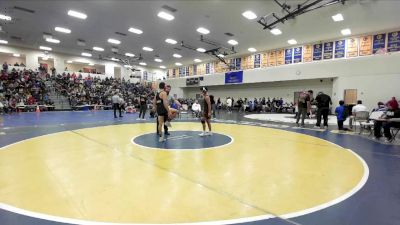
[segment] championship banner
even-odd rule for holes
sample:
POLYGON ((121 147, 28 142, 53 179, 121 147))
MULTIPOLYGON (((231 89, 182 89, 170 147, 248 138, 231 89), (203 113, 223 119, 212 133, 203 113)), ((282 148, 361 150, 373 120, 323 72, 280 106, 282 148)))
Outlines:
POLYGON ((378 34, 373 36, 373 54, 378 54, 383 53, 385 52, 386 42, 386 34, 384 33, 382 34, 378 34))
POLYGON ((362 56, 371 55, 372 53, 372 36, 364 36, 360 38, 360 48, 359 55, 362 56))
POLYGON ((193 74, 193 65, 192 65, 188 67, 188 70, 189 72, 188 76, 192 76, 193 74))
POLYGON ((395 52, 400 50, 400 39, 399 34, 400 32, 392 32, 388 34, 388 52, 395 52))
POLYGON ((292 64, 293 60, 293 49, 285 49, 285 64, 292 64))
POLYGON ((333 42, 326 42, 325 44, 324 42, 323 49, 323 59, 325 60, 334 58, 333 57, 333 42))
POLYGON ((193 65, 193 75, 197 75, 197 65, 193 65))
POLYGON ((249 57, 248 56, 244 56, 243 58, 242 56, 242 64, 243 62, 242 68, 243 70, 247 70, 248 68, 248 59, 249 57))
POLYGON ((206 74, 210 74, 210 63, 206 63, 205 75, 206 74))
POLYGON ((281 50, 277 50, 276 53, 276 64, 277 66, 284 65, 285 61, 285 53, 284 49, 279 49, 281 50))
POLYGON ((347 39, 347 58, 356 57, 358 56, 358 38, 351 38, 347 39))
POLYGON ((254 69, 254 55, 251 55, 247 57, 247 69, 254 69))
POLYGON ((186 70, 185 73, 186 71, 185 76, 189 76, 190 75, 189 66, 188 66, 184 69, 186 70))
POLYGON ((261 67, 264 68, 268 67, 268 62, 269 52, 265 52, 260 56, 262 56, 261 61, 261 67))
POLYGON ((314 44, 313 47, 313 61, 318 61, 322 59, 322 44, 314 44))
POLYGON ((233 71, 235 72, 231 72, 225 73, 225 84, 227 84, 242 83, 243 81, 243 71, 233 71))
POLYGON ((176 76, 176 68, 174 68, 173 71, 173 76, 171 76, 175 78, 176 76))
POLYGON ((293 56, 293 63, 298 63, 302 62, 302 47, 296 47, 295 49, 294 47, 293 56))
POLYGON ((311 62, 313 58, 313 54, 312 52, 313 46, 311 45, 304 45, 303 60, 305 62, 311 62))
POLYGON ((272 51, 268 52, 268 67, 272 67, 277 65, 276 51, 272 51))
POLYGON ((254 61, 253 68, 260 68, 261 64, 261 54, 255 54, 253 58, 254 58, 254 61))
POLYGON ((241 58, 236 58, 235 61, 235 68, 236 70, 240 70, 241 68, 241 58))
POLYGON ((337 40, 339 41, 335 41, 335 58, 344 58, 345 56, 345 42, 346 44, 345 40, 337 40))

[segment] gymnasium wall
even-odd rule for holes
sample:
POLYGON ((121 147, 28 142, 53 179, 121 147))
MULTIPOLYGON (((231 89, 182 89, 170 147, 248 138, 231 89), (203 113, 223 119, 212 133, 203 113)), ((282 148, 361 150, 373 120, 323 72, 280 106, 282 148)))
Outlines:
MULTIPOLYGON (((293 102, 294 98, 294 92, 302 90, 306 87, 312 90, 316 93, 322 91, 327 94, 332 95, 332 91, 333 81, 330 79, 314 79, 310 80, 286 81, 263 83, 255 83, 239 85, 209 86, 209 92, 217 98, 219 97, 224 100, 227 97, 232 97, 237 100, 239 97, 251 99, 263 97, 278 98, 282 98, 286 102, 293 102)), ((198 87, 193 87, 189 88, 184 88, 184 95, 191 98, 195 98, 200 92, 198 87)))
MULTIPOLYGON (((352 59, 334 60, 281 66, 281 67, 247 70, 243 71, 243 84, 237 84, 237 91, 244 93, 255 95, 261 92, 254 90, 250 85, 250 90, 239 90, 242 89, 247 89, 245 84, 256 83, 269 83, 279 81, 285 81, 292 82, 298 80, 333 78, 332 91, 332 97, 335 107, 340 99, 343 99, 343 94, 345 89, 358 89, 358 98, 363 100, 366 105, 370 108, 375 107, 377 101, 385 101, 394 96, 400 98, 400 53, 394 53, 392 54, 360 57, 352 59)), ((205 79, 199 83, 203 86, 224 86, 219 94, 228 96, 232 93, 228 90, 224 91, 225 85, 224 74, 216 74, 201 76, 205 79)), ((180 97, 189 97, 185 94, 191 94, 191 91, 185 91, 186 87, 186 78, 177 78, 166 81, 173 87, 172 94, 176 94, 180 97)), ((279 96, 282 92, 278 89, 268 90, 269 95, 279 96)), ((306 82, 304 87, 300 89, 311 89, 306 82)))
POLYGON ((15 57, 10 54, 4 54, 0 53, 0 62, 1 66, 4 62, 8 62, 6 63, 9 64, 13 65, 17 62, 19 64, 21 64, 21 62, 25 64, 26 64, 25 56, 15 57))

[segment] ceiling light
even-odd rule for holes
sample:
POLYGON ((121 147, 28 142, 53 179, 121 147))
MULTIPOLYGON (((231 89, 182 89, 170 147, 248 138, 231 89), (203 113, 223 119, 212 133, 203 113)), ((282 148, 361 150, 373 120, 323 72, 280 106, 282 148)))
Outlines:
POLYGON ((336 22, 343 21, 344 19, 342 14, 339 13, 337 14, 333 16, 332 15, 332 19, 336 22))
POLYGON ((83 56, 90 57, 92 56, 92 54, 84 52, 80 54, 83 56))
POLYGON ((90 66, 94 66, 94 64, 92 63, 87 64, 90 66))
POLYGON ((93 47, 93 50, 98 51, 104 51, 104 49, 100 47, 93 47))
POLYGON ((9 16, 5 16, 7 15, 0 14, 0 19, 3 20, 11 21, 12 18, 9 16))
POLYGON ((236 45, 239 43, 237 41, 232 39, 233 40, 229 40, 228 43, 231 45, 236 45))
POLYGON ((226 56, 222 54, 218 54, 217 56, 221 58, 224 58, 226 56))
POLYGON ((182 66, 182 63, 176 62, 178 63, 175 63, 176 66, 182 66))
POLYGON ((142 49, 145 51, 153 51, 153 49, 149 47, 143 47, 142 49))
POLYGON ((145 66, 148 65, 144 62, 140 62, 139 65, 145 66))
POLYGON ((8 44, 8 41, 4 40, 0 40, 0 44, 8 44))
POLYGON ((124 65, 125 68, 132 68, 132 66, 130 65, 124 65))
POLYGON ((207 29, 202 27, 199 27, 196 31, 203 34, 208 34, 211 32, 207 29))
POLYGON ((131 29, 130 27, 128 31, 136 34, 141 34, 144 32, 142 30, 135 28, 131 27, 131 29))
POLYGON ((290 45, 294 45, 298 43, 297 42, 295 39, 292 39, 288 40, 288 42, 290 45))
POLYGON ((256 52, 257 50, 255 48, 251 47, 247 49, 249 50, 247 51, 252 52, 256 52))
POLYGON ((203 61, 199 59, 198 59, 193 59, 195 60, 193 61, 198 63, 203 61))
POLYGON ((199 52, 205 53, 203 52, 207 51, 203 48, 199 48, 195 49, 199 52))
POLYGON ((157 58, 153 60, 157 62, 162 62, 164 60, 157 58))
POLYGON ((250 11, 246 11, 241 14, 246 18, 250 20, 256 19, 257 17, 257 16, 254 12, 250 11))
POLYGON ((170 39, 166 39, 165 42, 171 44, 175 44, 178 42, 176 40, 170 39))
POLYGON ((136 56, 132 53, 125 53, 125 56, 132 57, 136 56))
POLYGON ((49 59, 49 57, 45 56, 41 58, 43 59, 41 60, 45 60, 45 61, 49 59))
POLYGON ((170 14, 163 11, 161 11, 156 15, 159 17, 166 20, 170 21, 174 19, 174 16, 170 14))
POLYGON ((273 29, 269 31, 271 32, 271 33, 275 35, 279 35, 283 33, 282 32, 280 29, 276 28, 273 29))
POLYGON ((52 48, 44 46, 40 46, 39 49, 44 50, 51 51, 52 49, 52 48))
POLYGON ((72 10, 69 10, 68 13, 69 16, 75 17, 81 19, 86 19, 87 17, 87 15, 83 13, 72 10))
POLYGON ((16 57, 20 57, 20 54, 16 53, 14 53, 13 56, 16 57))
POLYGON ((119 61, 119 59, 112 57, 111 60, 114 61, 119 61))
POLYGON ((117 45, 121 43, 121 41, 114 39, 111 38, 107 40, 108 42, 113 44, 117 44, 117 45))
POLYGON ((164 66, 160 66, 161 69, 166 69, 166 67, 164 66))
POLYGON ((55 31, 56 31, 64 33, 71 33, 71 30, 67 28, 59 27, 55 27, 55 31))
POLYGON ((68 60, 67 63, 69 63, 69 64, 73 62, 74 61, 68 60))
POLYGON ((56 44, 60 43, 60 40, 55 39, 51 38, 46 38, 46 41, 49 42, 54 43, 58 43, 56 44))
POLYGON ((341 30, 342 35, 347 36, 345 35, 350 35, 351 34, 351 30, 348 28, 341 30))
POLYGON ((173 54, 173 57, 177 58, 181 58, 182 56, 178 54, 173 54))

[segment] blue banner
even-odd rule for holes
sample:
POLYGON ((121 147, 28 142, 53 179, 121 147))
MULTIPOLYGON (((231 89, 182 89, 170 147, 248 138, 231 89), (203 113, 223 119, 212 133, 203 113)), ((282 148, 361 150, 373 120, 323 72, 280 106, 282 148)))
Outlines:
POLYGON ((320 44, 316 44, 314 45, 313 46, 313 61, 317 61, 322 59, 322 45, 320 44))
POLYGON ((243 71, 233 71, 235 72, 231 72, 225 73, 225 84, 242 83, 243 81, 243 71))
POLYGON ((295 49, 294 47, 294 52, 293 61, 294 63, 298 63, 302 62, 302 47, 296 47, 295 49))
POLYGON ((326 42, 325 44, 324 42, 323 49, 323 57, 324 61, 326 59, 332 59, 333 57, 333 42, 326 42))
POLYGON ((210 63, 206 63, 206 70, 205 74, 210 74, 210 63))
POLYGON ((393 52, 400 51, 400 39, 399 34, 400 32, 392 32, 388 34, 388 52, 393 52))
POLYGON ((261 54, 258 54, 254 55, 254 68, 260 68, 261 60, 261 54))
POLYGON ((373 36, 373 54, 375 54, 380 50, 384 50, 386 46, 386 34, 384 33, 382 34, 378 34, 373 36))
POLYGON ((189 76, 189 66, 187 66, 186 69, 186 74, 184 75, 189 76))
POLYGON ((241 58, 236 58, 235 61, 236 70, 240 70, 241 68, 241 58))
POLYGON ((346 41, 344 40, 337 40, 339 41, 335 41, 335 58, 344 58, 345 56, 345 46, 346 41))
POLYGON ((285 49, 285 64, 291 64, 293 60, 292 55, 293 55, 292 53, 292 49, 285 49))

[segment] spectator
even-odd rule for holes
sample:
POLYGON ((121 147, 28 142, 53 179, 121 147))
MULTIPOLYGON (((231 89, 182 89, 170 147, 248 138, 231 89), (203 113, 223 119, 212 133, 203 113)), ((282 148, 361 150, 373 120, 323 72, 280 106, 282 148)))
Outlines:
POLYGON ((328 117, 330 105, 332 104, 331 98, 329 95, 322 93, 324 92, 319 92, 319 93, 316 98, 317 106, 317 120, 316 127, 318 127, 318 129, 321 125, 321 118, 322 116, 324 121, 323 125, 325 129, 326 128, 328 127, 328 117))
POLYGON ((357 112, 368 111, 367 107, 364 105, 363 105, 361 100, 358 100, 356 105, 352 108, 352 116, 351 114, 349 124, 351 130, 353 127, 353 123, 354 117, 357 112))
POLYGON ((210 100, 211 104, 212 114, 213 118, 215 118, 216 114, 215 115, 216 111, 216 103, 213 95, 210 95, 210 100))
POLYGON ((377 105, 377 107, 372 110, 372 112, 379 111, 387 111, 387 108, 383 102, 378 102, 377 105))
POLYGON ((8 66, 7 62, 4 62, 2 66, 4 72, 7 72, 8 70, 8 66))
POLYGON ((219 115, 219 112, 222 107, 222 103, 220 98, 218 98, 217 103, 217 111, 219 115))
POLYGON ((231 98, 229 96, 226 101, 227 109, 228 113, 232 113, 232 106, 233 102, 231 98))
POLYGON ((385 120, 376 120, 374 126, 374 135, 376 139, 380 139, 382 137, 381 130, 383 126, 384 131, 384 135, 386 138, 385 142, 391 142, 393 138, 391 131, 391 127, 400 128, 400 123, 398 122, 391 122, 390 119, 395 118, 400 118, 400 110, 397 106, 397 108, 393 108, 394 104, 388 104, 388 110, 383 114, 382 119, 387 119, 385 120))
POLYGON ((304 127, 304 121, 307 114, 310 110, 311 105, 310 104, 310 95, 312 94, 312 90, 310 90, 307 92, 304 91, 299 94, 298 103, 298 112, 296 122, 297 126, 299 126, 299 125, 300 115, 301 117, 301 127, 304 127))
POLYGON ((143 94, 140 97, 140 111, 139 116, 137 120, 145 120, 145 117, 144 119, 147 109, 147 96, 143 94))
POLYGON ((391 100, 387 102, 387 106, 393 109, 394 110, 395 110, 399 109, 399 105, 398 102, 395 97, 391 97, 393 98, 391 100))
POLYGON ((350 129, 344 128, 344 121, 346 120, 347 116, 346 108, 344 106, 344 101, 342 100, 339 101, 339 106, 335 108, 335 113, 337 117, 337 122, 339 131, 346 130, 344 131, 348 131, 350 129))
POLYGON ((192 110, 195 114, 197 118, 199 116, 201 111, 201 107, 199 103, 198 104, 198 100, 195 100, 195 101, 192 106, 192 110))

